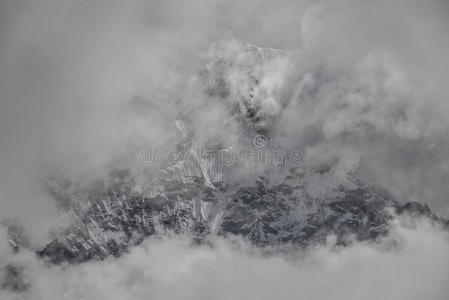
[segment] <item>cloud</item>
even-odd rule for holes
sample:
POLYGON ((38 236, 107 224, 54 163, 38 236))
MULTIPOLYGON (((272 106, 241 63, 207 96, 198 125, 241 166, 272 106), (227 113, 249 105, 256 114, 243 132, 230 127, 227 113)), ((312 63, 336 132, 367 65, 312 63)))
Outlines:
POLYGON ((135 299, 274 299, 289 299, 294 298, 315 299, 421 299, 425 297, 433 299, 446 299, 449 290, 446 283, 449 273, 447 266, 449 251, 449 238, 446 232, 424 220, 397 220, 392 225, 391 234, 378 243, 355 243, 348 247, 336 247, 331 236, 326 245, 314 247, 305 251, 297 251, 267 256, 243 241, 220 238, 214 239, 207 245, 194 245, 188 237, 175 235, 149 239, 118 259, 112 258, 102 261, 64 266, 47 266, 28 253, 17 254, 15 260, 16 265, 25 265, 25 274, 31 283, 29 290, 20 294, 14 294, 5 290, 0 291, 2 299, 135 299))
MULTIPOLYGON (((189 1, 175 4, 165 1, 59 2, 42 0, 38 1, 2 1, 0 9, 0 64, 0 159, 1 219, 17 218, 37 246, 48 240, 48 232, 60 223, 58 209, 41 184, 49 169, 58 168, 66 176, 81 184, 103 176, 111 166, 123 165, 132 169, 137 163, 136 155, 142 144, 170 144, 167 132, 174 120, 182 114, 187 115, 195 126, 203 129, 206 138, 232 143, 240 132, 237 124, 231 122, 225 106, 211 101, 206 95, 186 89, 189 82, 208 61, 207 50, 213 42, 242 40, 259 46, 282 48, 288 52, 288 64, 271 65, 262 83, 263 110, 276 120, 272 126, 277 134, 285 138, 288 147, 305 149, 308 164, 320 163, 336 156, 341 157, 343 171, 357 164, 360 175, 366 182, 381 185, 402 201, 415 200, 428 203, 438 214, 448 215, 447 182, 449 170, 447 134, 448 62, 447 5, 445 1, 378 1, 371 3, 350 0, 309 2, 305 1, 189 1)), ((235 91, 242 89, 237 79, 235 91)))
POLYGON ((301 32, 304 45, 291 51, 292 71, 285 77, 283 102, 288 103, 281 115, 278 134, 286 136, 293 147, 302 146, 305 150, 305 160, 311 163, 321 163, 334 157, 351 157, 349 161, 359 161, 358 174, 365 182, 383 187, 401 201, 419 201, 427 203, 439 214, 447 215, 447 189, 442 179, 448 177, 447 142, 447 99, 449 95, 443 79, 449 75, 441 66, 448 63, 443 54, 449 47, 449 40, 442 34, 446 5, 439 0, 423 5, 418 1, 396 2, 322 1, 306 10, 301 20, 301 32))

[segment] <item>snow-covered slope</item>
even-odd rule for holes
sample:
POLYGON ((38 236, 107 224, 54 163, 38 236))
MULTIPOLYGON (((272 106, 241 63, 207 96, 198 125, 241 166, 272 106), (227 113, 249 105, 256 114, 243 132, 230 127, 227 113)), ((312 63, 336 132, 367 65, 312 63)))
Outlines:
MULTIPOLYGON (((351 186, 337 185, 329 188, 326 194, 319 197, 310 194, 307 190, 309 178, 315 174, 313 170, 301 172, 292 172, 280 183, 272 184, 265 178, 259 177, 250 185, 237 184, 229 185, 214 181, 214 188, 207 185, 204 177, 198 176, 186 177, 181 181, 176 178, 161 180, 159 185, 152 192, 145 195, 133 192, 133 181, 128 172, 124 171, 112 172, 110 180, 112 184, 87 196, 87 201, 81 206, 74 203, 68 211, 73 223, 70 227, 62 229, 56 236, 39 254, 56 263, 65 261, 80 262, 91 259, 101 259, 111 255, 118 256, 131 246, 138 244, 147 236, 172 231, 178 233, 187 233, 200 243, 210 235, 236 235, 244 237, 259 246, 272 246, 281 248, 287 246, 299 247, 324 242, 329 235, 336 235, 338 243, 349 243, 354 240, 364 240, 373 239, 388 232, 388 225, 393 213, 408 213, 438 220, 427 207, 418 203, 410 203, 400 205, 390 198, 350 178, 351 186)), ((332 176, 332 168, 323 175, 332 176)))

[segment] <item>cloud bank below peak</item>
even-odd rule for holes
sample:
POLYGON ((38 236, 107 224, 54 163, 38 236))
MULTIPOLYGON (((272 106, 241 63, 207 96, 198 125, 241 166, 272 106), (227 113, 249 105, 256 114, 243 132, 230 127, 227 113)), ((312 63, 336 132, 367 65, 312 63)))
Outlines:
POLYGON ((425 221, 397 220, 392 224, 391 234, 378 244, 366 243, 357 243, 347 247, 335 247, 331 236, 327 244, 303 252, 266 256, 242 241, 222 239, 212 240, 209 245, 193 245, 188 237, 178 236, 167 236, 161 239, 152 237, 120 258, 94 262, 89 262, 73 266, 47 266, 28 253, 23 253, 13 259, 16 266, 25 266, 24 273, 30 289, 19 294, 12 294, 6 289, 0 291, 0 295, 6 299, 47 299, 146 299, 150 297, 154 299, 227 299, 234 298, 257 299, 289 299, 293 296, 314 299, 398 299, 412 300, 427 297, 445 300, 449 291, 446 283, 449 273, 447 266, 449 245, 447 233, 425 221))

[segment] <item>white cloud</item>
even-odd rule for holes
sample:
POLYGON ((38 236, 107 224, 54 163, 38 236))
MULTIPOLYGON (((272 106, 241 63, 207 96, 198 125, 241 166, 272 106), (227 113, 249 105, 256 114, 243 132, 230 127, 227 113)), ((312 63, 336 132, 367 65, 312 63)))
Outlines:
MULTIPOLYGON (((22 258, 16 258, 16 262, 25 264, 26 274, 31 281, 31 289, 20 295, 18 299, 68 299, 131 299, 278 299, 390 299, 394 300, 433 299, 446 299, 449 292, 447 281, 449 277, 449 237, 447 232, 433 226, 426 221, 398 220, 392 225, 392 233, 378 243, 356 243, 348 247, 336 247, 330 238, 326 246, 315 247, 304 252, 299 251, 269 256, 264 255, 240 240, 216 239, 209 245, 195 245, 185 236, 167 236, 160 239, 151 238, 119 259, 112 258, 99 262, 89 262, 72 266, 47 266, 31 258, 29 254, 22 254, 22 258)), ((13 294, 3 292, 2 299, 15 299, 13 294)))

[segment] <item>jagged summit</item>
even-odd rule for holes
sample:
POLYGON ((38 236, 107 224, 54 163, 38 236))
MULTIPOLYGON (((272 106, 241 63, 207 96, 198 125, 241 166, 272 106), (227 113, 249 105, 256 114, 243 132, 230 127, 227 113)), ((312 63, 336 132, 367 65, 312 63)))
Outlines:
POLYGON ((209 62, 192 83, 200 85, 211 98, 216 98, 227 103, 230 111, 239 118, 244 125, 254 129, 260 133, 266 134, 271 121, 280 110, 280 102, 278 98, 276 87, 283 85, 279 80, 280 72, 287 67, 288 59, 288 52, 281 49, 263 48, 244 42, 234 40, 226 43, 219 43, 211 49, 212 54, 209 62))

